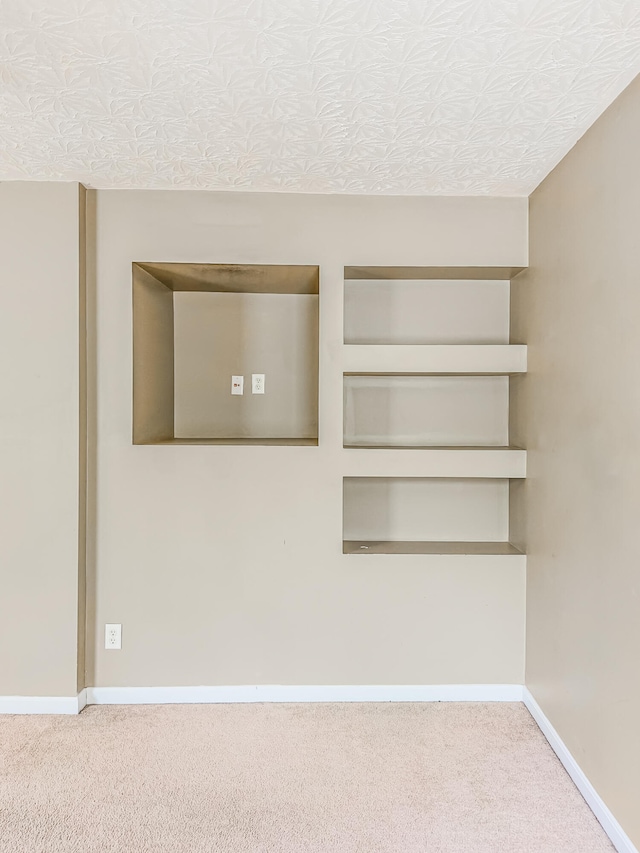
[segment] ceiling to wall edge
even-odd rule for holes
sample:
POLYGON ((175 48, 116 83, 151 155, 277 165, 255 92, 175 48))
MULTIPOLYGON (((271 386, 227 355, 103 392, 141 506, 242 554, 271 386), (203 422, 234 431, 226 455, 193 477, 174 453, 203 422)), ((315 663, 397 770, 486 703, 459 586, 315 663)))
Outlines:
POLYGON ((584 126, 576 131, 570 138, 566 145, 560 148, 558 152, 547 161, 542 175, 533 181, 526 195, 520 196, 511 196, 529 198, 588 132, 602 115, 609 109, 618 98, 640 73, 640 64, 625 71, 614 81, 603 96, 600 104, 593 110, 584 126))

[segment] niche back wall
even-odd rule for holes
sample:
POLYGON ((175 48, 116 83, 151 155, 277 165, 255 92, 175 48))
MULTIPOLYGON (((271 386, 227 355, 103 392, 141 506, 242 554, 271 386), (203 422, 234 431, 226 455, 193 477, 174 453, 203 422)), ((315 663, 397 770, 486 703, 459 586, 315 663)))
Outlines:
POLYGON ((98 686, 312 684, 522 683, 524 660, 524 556, 518 564, 495 555, 385 555, 358 559, 342 554, 343 478, 358 474, 355 455, 368 451, 343 449, 343 295, 345 266, 525 266, 527 261, 527 199, 412 198, 150 191, 97 191, 97 511, 95 575, 89 579, 90 613, 87 684, 98 686), (165 263, 309 264, 320 266, 319 331, 319 446, 272 446, 132 445, 132 262, 165 263), (123 624, 123 648, 116 652, 102 649, 104 622, 123 624))

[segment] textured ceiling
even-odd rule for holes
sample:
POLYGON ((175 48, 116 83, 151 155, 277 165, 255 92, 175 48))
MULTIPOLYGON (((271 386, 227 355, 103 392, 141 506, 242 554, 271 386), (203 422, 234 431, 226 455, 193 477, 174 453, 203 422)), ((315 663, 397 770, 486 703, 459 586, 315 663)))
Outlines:
POLYGON ((402 194, 528 194, 640 68, 640 0, 144 0, 0 0, 0 179, 80 180, 94 187, 190 188, 402 194))

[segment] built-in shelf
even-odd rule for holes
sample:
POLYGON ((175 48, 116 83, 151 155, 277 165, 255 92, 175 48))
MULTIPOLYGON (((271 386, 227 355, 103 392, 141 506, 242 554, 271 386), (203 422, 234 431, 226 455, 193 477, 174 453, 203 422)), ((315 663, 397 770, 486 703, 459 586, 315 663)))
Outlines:
POLYGON ((421 266, 346 266, 344 270, 345 280, 467 280, 472 281, 495 280, 509 281, 525 269, 524 267, 502 266, 451 266, 447 267, 421 266))
POLYGON ((505 375, 525 373, 527 368, 527 346, 518 344, 491 345, 343 345, 343 373, 350 374, 386 375, 418 374, 449 375, 455 374, 474 375, 505 375))
POLYGON ((511 492, 526 476, 527 451, 509 444, 509 413, 510 377, 527 373, 527 346, 510 343, 510 282, 522 267, 403 267, 353 266, 344 268, 344 342, 341 355, 343 378, 343 553, 350 555, 426 555, 476 558, 483 562, 506 558, 523 567, 526 555, 509 540, 519 541, 508 520, 511 492))
POLYGON ((494 542, 448 542, 426 541, 358 541, 351 540, 343 542, 343 554, 386 555, 398 554, 407 555, 462 555, 477 556, 481 555, 498 556, 519 556, 523 553, 509 542, 502 541, 494 542))
POLYGON ((526 451, 520 448, 498 447, 470 447, 372 448, 344 448, 342 469, 346 477, 414 477, 437 478, 493 478, 518 479, 526 477, 526 451))

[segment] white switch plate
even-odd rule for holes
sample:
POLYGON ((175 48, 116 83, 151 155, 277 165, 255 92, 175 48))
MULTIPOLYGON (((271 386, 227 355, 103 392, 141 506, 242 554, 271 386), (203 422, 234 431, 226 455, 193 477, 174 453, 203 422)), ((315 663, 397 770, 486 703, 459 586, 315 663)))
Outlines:
POLYGON ((265 374, 252 374, 252 394, 265 394, 265 374))
POLYGON ((120 650, 122 647, 121 643, 122 639, 122 624, 105 624, 105 649, 120 650))
POLYGON ((243 395, 244 391, 244 376, 240 376, 232 375, 231 392, 232 395, 243 395))

